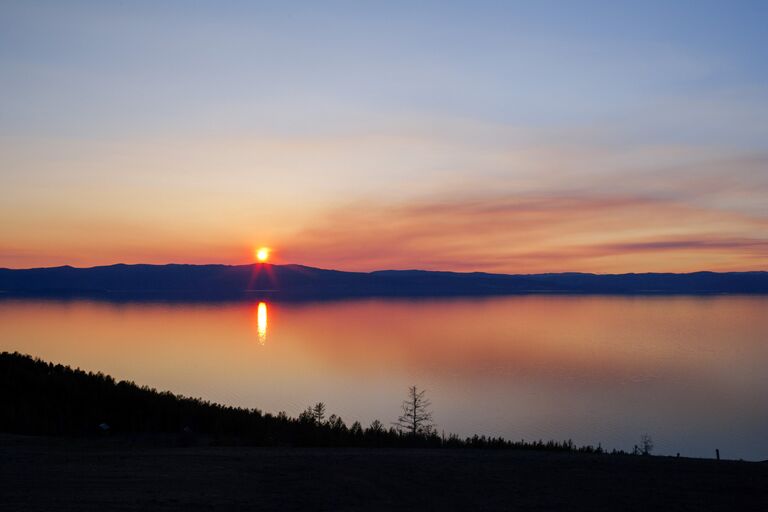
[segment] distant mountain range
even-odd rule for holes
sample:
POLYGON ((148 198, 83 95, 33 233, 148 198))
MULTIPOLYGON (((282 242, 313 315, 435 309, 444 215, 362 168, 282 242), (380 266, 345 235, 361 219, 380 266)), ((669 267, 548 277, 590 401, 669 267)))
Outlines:
POLYGON ((411 270, 390 270, 365 273, 328 270, 298 265, 255 264, 234 266, 169 264, 165 265, 117 265, 88 268, 60 267, 28 269, 0 269, 0 295, 68 296, 79 295, 138 298, 145 297, 243 298, 265 296, 288 299, 392 296, 397 297, 484 296, 534 293, 607 294, 667 294, 768 293, 768 272, 701 272, 682 274, 667 273, 615 274, 560 273, 519 275, 411 270))

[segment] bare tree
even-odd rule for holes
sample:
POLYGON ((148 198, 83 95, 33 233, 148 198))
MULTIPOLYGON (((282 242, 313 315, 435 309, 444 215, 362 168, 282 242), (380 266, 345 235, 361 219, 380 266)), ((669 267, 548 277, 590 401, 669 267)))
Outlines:
POLYGON ((425 398, 425 390, 419 391, 416 386, 410 386, 408 392, 408 398, 402 402, 402 407, 403 413, 394 424, 400 431, 405 431, 414 436, 429 434, 432 432, 434 426, 432 418, 432 414, 430 410, 431 402, 425 398))

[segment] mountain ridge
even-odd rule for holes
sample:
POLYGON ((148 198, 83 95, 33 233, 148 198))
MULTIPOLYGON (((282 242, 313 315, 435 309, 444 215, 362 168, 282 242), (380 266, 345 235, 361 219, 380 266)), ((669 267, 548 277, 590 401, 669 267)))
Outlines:
POLYGON ((768 271, 723 272, 701 271, 689 273, 652 273, 600 274, 575 272, 528 274, 507 274, 476 272, 433 271, 416 269, 355 272, 317 268, 296 264, 277 265, 265 263, 237 265, 211 264, 118 264, 87 267, 64 266, 23 269, 0 268, 0 292, 6 295, 62 295, 85 294, 118 295, 185 295, 203 297, 252 297, 255 293, 291 298, 313 297, 418 296, 478 296, 535 293, 608 294, 690 294, 744 293, 768 294, 768 271))

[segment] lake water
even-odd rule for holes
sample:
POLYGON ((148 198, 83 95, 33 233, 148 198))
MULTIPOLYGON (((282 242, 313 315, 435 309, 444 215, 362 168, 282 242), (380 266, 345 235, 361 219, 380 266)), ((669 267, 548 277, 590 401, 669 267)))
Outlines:
POLYGON ((440 300, 366 300, 302 303, 121 303, 81 300, 63 301, 6 299, 0 302, 0 350, 15 351, 171 391, 223 403, 295 415, 314 402, 323 401, 349 424, 356 419, 366 425, 376 417, 387 424, 397 419, 407 386, 414 384, 428 391, 438 429, 465 435, 473 433, 500 435, 513 439, 564 439, 629 450, 645 432, 654 438, 657 453, 712 457, 717 447, 724 458, 768 459, 768 297, 651 297, 517 296, 504 298, 440 300))

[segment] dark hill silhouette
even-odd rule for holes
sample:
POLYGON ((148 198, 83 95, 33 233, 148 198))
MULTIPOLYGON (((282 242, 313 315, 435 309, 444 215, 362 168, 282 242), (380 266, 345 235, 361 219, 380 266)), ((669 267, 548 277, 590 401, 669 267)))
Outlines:
POLYGON ((603 275, 580 273, 562 273, 518 275, 410 270, 389 270, 366 273, 328 270, 298 265, 255 264, 234 266, 222 265, 132 265, 119 264, 88 268, 60 267, 28 269, 0 269, 0 292, 11 295, 64 295, 93 294, 113 296, 189 296, 204 298, 238 298, 266 295, 296 299, 307 298, 385 296, 415 297, 424 296, 483 296, 527 293, 622 294, 654 294, 768 293, 768 272, 734 272, 726 273, 700 272, 684 274, 660 273, 603 275))
POLYGON ((387 430, 380 421, 375 421, 366 429, 358 421, 348 427, 340 417, 331 414, 327 419, 314 417, 309 409, 293 419, 282 412, 275 415, 258 410, 227 406, 138 385, 130 381, 118 381, 107 375, 85 371, 47 362, 17 353, 0 352, 0 432, 28 435, 91 437, 109 434, 133 436, 137 434, 172 434, 178 436, 177 442, 188 443, 200 441, 218 444, 245 444, 267 446, 327 446, 520 449, 564 452, 605 453, 601 447, 577 446, 570 441, 510 441, 500 437, 473 436, 462 439, 455 435, 440 436, 434 431, 411 433, 391 427, 387 430))

